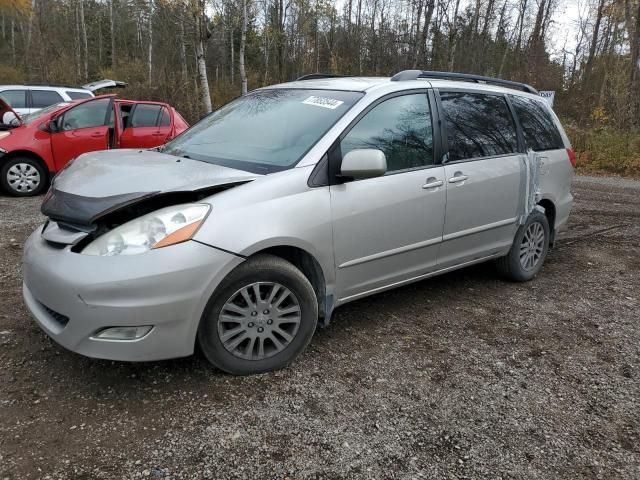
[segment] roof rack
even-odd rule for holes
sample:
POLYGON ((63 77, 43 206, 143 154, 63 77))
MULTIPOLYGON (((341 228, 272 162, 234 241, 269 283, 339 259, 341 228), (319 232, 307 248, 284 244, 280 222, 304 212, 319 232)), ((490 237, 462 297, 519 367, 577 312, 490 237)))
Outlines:
POLYGON ((310 74, 304 75, 296 79, 296 81, 313 80, 317 79, 334 78, 339 78, 346 77, 346 75, 333 74, 317 73, 314 73, 310 74))
POLYGON ((83 88, 81 87, 63 84, 49 83, 43 82, 45 83, 31 83, 25 84, 30 87, 32 86, 35 87, 46 87, 61 88, 76 89, 83 90, 83 88))
POLYGON ((394 75, 390 81, 406 81, 426 78, 437 79, 443 79, 494 84, 514 89, 522 90, 529 93, 538 94, 538 90, 527 84, 491 77, 469 74, 450 72, 429 71, 415 70, 404 70, 394 75))

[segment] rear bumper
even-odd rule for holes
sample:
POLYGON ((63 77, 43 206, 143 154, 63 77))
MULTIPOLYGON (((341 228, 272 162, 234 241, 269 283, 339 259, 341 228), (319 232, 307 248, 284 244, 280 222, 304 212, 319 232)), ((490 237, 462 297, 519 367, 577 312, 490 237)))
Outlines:
POLYGON ((53 247, 43 240, 39 229, 31 235, 25 246, 23 269, 23 295, 25 303, 38 324, 50 337, 65 348, 89 357, 128 361, 150 361, 185 356, 193 353, 195 337, 200 319, 209 298, 222 279, 244 259, 192 241, 132 256, 112 257, 88 256, 53 247), (150 332, 137 340, 107 340, 94 338, 97 332, 109 326, 153 326, 150 332))

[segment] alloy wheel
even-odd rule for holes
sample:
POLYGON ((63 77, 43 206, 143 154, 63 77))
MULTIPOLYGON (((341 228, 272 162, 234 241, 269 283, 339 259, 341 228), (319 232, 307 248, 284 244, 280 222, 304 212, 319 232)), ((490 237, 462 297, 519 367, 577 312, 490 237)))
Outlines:
POLYGON ((540 260, 544 251, 545 243, 545 234, 543 225, 537 221, 532 223, 527 227, 520 246, 520 264, 524 270, 528 271, 532 270, 536 267, 540 260))
POLYGON ((294 339, 298 331, 302 317, 300 303, 293 292, 279 283, 271 282, 257 282, 245 286, 238 290, 227 300, 220 312, 217 325, 218 336, 225 349, 233 355, 246 360, 262 360, 270 357, 284 350, 294 339))

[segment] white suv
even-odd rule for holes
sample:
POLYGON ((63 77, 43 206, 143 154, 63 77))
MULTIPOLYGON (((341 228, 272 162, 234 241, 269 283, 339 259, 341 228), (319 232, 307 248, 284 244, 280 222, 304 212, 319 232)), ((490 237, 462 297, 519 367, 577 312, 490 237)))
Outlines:
POLYGON ((21 115, 33 113, 41 109, 57 103, 89 98, 94 96, 94 92, 99 89, 108 88, 123 87, 127 85, 123 82, 108 80, 102 80, 100 81, 87 84, 79 88, 59 85, 0 85, 0 98, 10 105, 14 111, 21 115))

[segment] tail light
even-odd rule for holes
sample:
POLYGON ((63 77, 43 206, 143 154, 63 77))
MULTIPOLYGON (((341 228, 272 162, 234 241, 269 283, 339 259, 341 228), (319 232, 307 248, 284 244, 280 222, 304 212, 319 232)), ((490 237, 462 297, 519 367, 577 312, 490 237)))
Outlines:
POLYGON ((566 149, 569 159, 569 160, 573 168, 576 168, 577 162, 577 158, 575 153, 573 149, 572 148, 568 148, 566 149))

